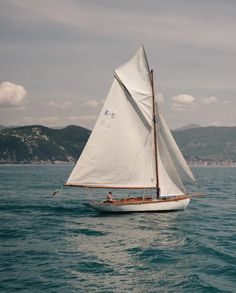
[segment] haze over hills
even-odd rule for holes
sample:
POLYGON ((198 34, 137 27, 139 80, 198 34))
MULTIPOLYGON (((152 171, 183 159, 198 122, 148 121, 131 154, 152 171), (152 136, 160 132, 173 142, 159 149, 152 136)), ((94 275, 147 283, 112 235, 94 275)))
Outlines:
POLYGON ((200 128, 201 126, 197 124, 190 124, 186 125, 182 127, 175 129, 176 131, 179 130, 177 131, 182 130, 189 129, 200 128))
MULTIPOLYGON (((80 155, 90 135, 91 131, 85 128, 73 125, 60 129, 54 129, 39 125, 27 126, 11 128, 4 128, 0 130, 0 163, 46 163, 69 162, 75 162, 80 155)), ((220 164, 236 163, 236 127, 187 127, 187 129, 179 129, 172 132, 178 144, 186 159, 193 164, 204 163, 222 163, 220 164)))
POLYGON ((211 127, 190 128, 192 129, 178 130, 173 132, 176 141, 184 155, 187 160, 191 162, 198 161, 212 162, 219 163, 236 162, 236 127, 217 127, 209 126, 211 127))

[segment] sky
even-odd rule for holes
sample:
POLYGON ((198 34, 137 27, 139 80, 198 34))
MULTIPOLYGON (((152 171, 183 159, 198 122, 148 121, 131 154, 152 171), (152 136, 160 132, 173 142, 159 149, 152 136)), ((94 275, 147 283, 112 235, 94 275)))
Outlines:
POLYGON ((149 0, 145 1, 139 0, 33 0, 0 0, 0 126, 41 124, 51 127, 62 127, 73 124, 92 129, 111 85, 113 78, 114 69, 128 61, 141 45, 144 45, 150 65, 154 70, 155 80, 155 91, 158 97, 160 107, 171 128, 176 128, 193 123, 203 126, 236 126, 236 0, 231 0, 149 0))

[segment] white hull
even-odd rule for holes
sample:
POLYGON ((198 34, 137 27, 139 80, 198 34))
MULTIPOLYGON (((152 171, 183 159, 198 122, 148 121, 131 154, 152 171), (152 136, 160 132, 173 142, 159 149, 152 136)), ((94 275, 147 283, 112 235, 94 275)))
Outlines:
POLYGON ((111 203, 107 202, 93 202, 88 204, 88 206, 102 212, 118 213, 135 212, 164 212, 171 211, 184 210, 188 205, 190 201, 190 197, 185 197, 181 198, 175 198, 159 200, 142 201, 135 203, 127 202, 129 203, 122 203, 119 201, 115 201, 111 203))

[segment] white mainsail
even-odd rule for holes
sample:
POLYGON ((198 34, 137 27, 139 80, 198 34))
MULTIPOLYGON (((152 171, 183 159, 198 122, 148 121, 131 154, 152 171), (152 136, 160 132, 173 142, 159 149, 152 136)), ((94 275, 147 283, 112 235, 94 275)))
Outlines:
MULTIPOLYGON (((115 72, 115 77, 112 86, 90 137, 78 161, 65 185, 98 188, 156 188, 156 177, 154 151, 153 128, 152 87, 149 68, 144 49, 142 46, 134 56, 124 65, 118 68, 115 72)), ((164 120, 158 113, 158 121, 159 125, 157 129, 158 155, 157 153, 159 186, 161 190, 161 196, 181 195, 187 193, 177 170, 180 166, 182 172, 193 178, 192 174, 176 144, 164 120)))
POLYGON ((152 110, 151 106, 152 92, 150 81, 148 83, 149 71, 143 48, 142 47, 130 61, 115 71, 115 77, 110 91, 91 135, 79 159, 66 184, 67 185, 74 185, 92 187, 131 188, 155 188, 155 180, 153 154, 152 131, 151 124, 152 110))

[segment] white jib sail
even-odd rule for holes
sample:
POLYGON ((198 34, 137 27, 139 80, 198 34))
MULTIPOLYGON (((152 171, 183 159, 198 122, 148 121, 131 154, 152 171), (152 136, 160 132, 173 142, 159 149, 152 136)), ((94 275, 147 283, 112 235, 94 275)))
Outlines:
POLYGON ((158 136, 157 138, 158 146, 158 169, 159 185, 161 192, 161 196, 165 196, 182 195, 187 193, 185 189, 181 179, 172 160, 167 148, 164 140, 163 137, 159 131, 157 132, 158 136))
POLYGON ((175 167, 176 171, 180 175, 181 179, 187 182, 195 183, 196 181, 192 172, 182 154, 171 133, 164 118, 161 114, 162 113, 158 113, 157 117, 158 131, 160 134, 172 161, 175 167))
POLYGON ((110 91, 91 135, 79 159, 66 184, 67 185, 94 187, 135 188, 154 188, 156 184, 155 171, 153 156, 152 123, 151 119, 152 115, 151 101, 152 93, 149 75, 149 70, 145 55, 142 47, 129 62, 116 70, 114 80, 110 91))

